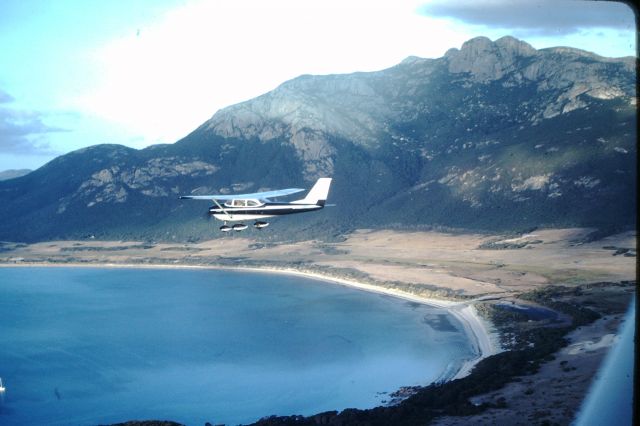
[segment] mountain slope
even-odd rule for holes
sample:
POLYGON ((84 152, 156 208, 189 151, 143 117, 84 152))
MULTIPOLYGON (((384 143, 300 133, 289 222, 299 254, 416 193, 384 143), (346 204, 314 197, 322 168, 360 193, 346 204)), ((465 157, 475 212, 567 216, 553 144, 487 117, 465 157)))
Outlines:
POLYGON ((338 206, 315 213, 281 219, 261 237, 306 237, 334 235, 356 227, 393 227, 437 226, 508 230, 539 226, 631 227, 636 223, 636 135, 635 60, 631 58, 609 59, 572 48, 537 49, 508 36, 493 42, 481 36, 437 59, 408 58, 397 66, 377 72, 321 76, 301 76, 258 98, 223 109, 181 141, 137 151, 115 145, 101 145, 65 155, 24 177, 0 183, 0 239, 25 241, 93 235, 103 238, 192 239, 215 237, 217 227, 203 219, 206 203, 177 201, 178 194, 235 191, 246 192, 292 186, 309 187, 318 176, 334 176, 330 200, 338 206))
POLYGON ((32 171, 29 169, 8 169, 10 170, 5 170, 0 172, 0 181, 5 180, 12 179, 18 177, 23 176, 27 174, 32 171))

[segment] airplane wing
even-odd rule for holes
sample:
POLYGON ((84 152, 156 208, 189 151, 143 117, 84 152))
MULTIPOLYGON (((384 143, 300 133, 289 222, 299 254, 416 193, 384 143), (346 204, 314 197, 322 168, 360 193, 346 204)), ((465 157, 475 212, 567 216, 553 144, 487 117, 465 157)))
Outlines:
POLYGON ((225 201, 237 199, 263 199, 284 196, 304 191, 306 189, 296 188, 288 188, 288 189, 242 194, 234 194, 194 195, 180 196, 180 199, 188 199, 211 200, 225 201))

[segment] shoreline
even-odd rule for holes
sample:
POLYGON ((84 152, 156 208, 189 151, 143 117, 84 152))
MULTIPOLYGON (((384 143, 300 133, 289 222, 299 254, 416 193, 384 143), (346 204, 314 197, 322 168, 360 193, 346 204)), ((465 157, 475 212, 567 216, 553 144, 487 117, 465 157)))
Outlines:
POLYGON ((0 267, 57 267, 112 268, 149 269, 199 269, 241 271, 293 275, 325 282, 371 293, 381 294, 408 301, 445 309, 462 324, 477 353, 476 357, 463 361, 459 369, 449 377, 442 377, 441 381, 450 381, 465 377, 470 374, 475 365, 485 358, 498 353, 502 350, 495 342, 492 337, 494 333, 489 329, 491 325, 481 318, 472 305, 473 301, 452 301, 428 298, 402 291, 318 273, 298 270, 294 268, 260 267, 227 266, 209 265, 188 265, 176 263, 170 264, 142 264, 108 263, 101 264, 71 263, 27 262, 11 264, 1 262, 0 267))
POLYGON ((244 270, 256 272, 284 273, 329 282, 351 288, 372 293, 381 294, 404 300, 445 309, 452 315, 458 319, 465 329, 466 333, 473 342, 478 355, 472 359, 464 361, 458 371, 450 377, 443 377, 444 382, 466 377, 476 364, 487 357, 501 352, 501 348, 497 346, 492 338, 492 333, 489 329, 490 325, 482 319, 473 307, 472 301, 452 301, 428 298, 397 290, 330 276, 318 273, 306 272, 290 268, 283 269, 275 268, 250 268, 236 267, 229 270, 244 270))

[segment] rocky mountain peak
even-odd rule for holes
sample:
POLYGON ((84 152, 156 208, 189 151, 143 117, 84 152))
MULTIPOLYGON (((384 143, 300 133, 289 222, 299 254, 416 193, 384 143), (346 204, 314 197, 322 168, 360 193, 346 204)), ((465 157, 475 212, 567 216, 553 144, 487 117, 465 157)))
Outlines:
POLYGON ((204 126, 206 130, 228 137, 255 137, 263 141, 281 137, 284 133, 291 135, 305 128, 309 128, 351 136, 353 123, 358 121, 356 117, 351 116, 350 108, 354 98, 370 102, 375 101, 376 93, 365 79, 359 78, 358 74, 334 76, 302 76, 284 83, 272 91, 256 98, 224 109, 216 113, 204 126))
POLYGON ((500 50, 505 51, 510 51, 519 56, 535 56, 537 53, 536 49, 529 44, 521 40, 515 38, 511 36, 505 36, 496 40, 494 43, 500 50))
POLYGON ((330 159, 335 150, 327 141, 324 135, 329 134, 364 143, 375 143, 380 120, 375 120, 388 109, 380 95, 376 92, 367 79, 357 73, 352 75, 302 76, 282 84, 274 90, 250 101, 231 106, 218 112, 201 127, 202 131, 222 136, 249 139, 255 138, 261 141, 286 140, 293 145, 297 153, 307 166, 305 176, 312 180, 321 175, 331 175, 334 168, 330 159))
POLYGON ((460 49, 450 49, 445 56, 448 61, 450 73, 470 73, 473 79, 477 81, 486 81, 500 79, 507 73, 514 70, 516 60, 522 57, 528 57, 537 55, 537 50, 527 43, 509 36, 505 36, 493 42, 485 37, 476 37, 464 43, 460 49))
POLYGON ((492 41, 486 37, 477 37, 467 41, 458 49, 450 49, 443 58, 433 59, 408 57, 397 66, 377 72, 314 76, 303 75, 282 84, 274 90, 256 98, 221 110, 199 128, 201 132, 229 138, 254 139, 264 142, 276 140, 291 144, 307 168, 304 176, 311 181, 319 174, 333 174, 332 156, 334 149, 325 136, 331 135, 351 141, 368 149, 376 149, 384 139, 397 137, 393 131, 389 131, 387 123, 410 120, 415 111, 429 111, 431 98, 427 93, 434 88, 458 80, 467 88, 474 84, 484 85, 498 80, 504 88, 529 87, 539 93, 548 93, 554 98, 545 98, 543 109, 528 112, 527 120, 535 122, 589 106, 589 101, 583 95, 599 99, 610 99, 623 96, 633 96, 634 88, 628 77, 633 71, 623 60, 604 58, 575 49, 558 48, 537 50, 527 43, 509 36, 492 41))

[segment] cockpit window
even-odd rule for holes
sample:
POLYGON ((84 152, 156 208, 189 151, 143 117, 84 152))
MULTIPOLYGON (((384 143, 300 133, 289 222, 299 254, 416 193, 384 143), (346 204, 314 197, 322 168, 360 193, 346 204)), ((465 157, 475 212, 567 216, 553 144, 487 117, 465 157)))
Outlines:
POLYGON ((225 206, 230 207, 258 207, 262 205, 263 203, 262 204, 259 200, 251 199, 247 200, 241 199, 235 199, 233 200, 229 200, 231 201, 225 203, 225 206))

